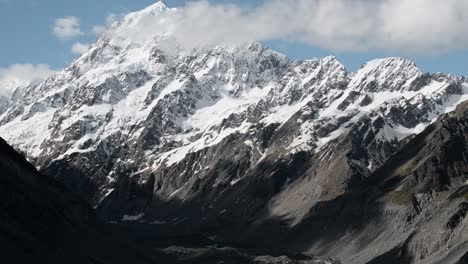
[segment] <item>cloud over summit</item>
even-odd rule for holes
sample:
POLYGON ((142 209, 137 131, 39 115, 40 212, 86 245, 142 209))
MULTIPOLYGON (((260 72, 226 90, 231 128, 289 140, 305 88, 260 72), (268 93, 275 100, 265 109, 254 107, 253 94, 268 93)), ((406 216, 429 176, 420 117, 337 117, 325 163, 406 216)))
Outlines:
MULTIPOLYGON (((352 0, 266 0, 262 5, 247 10, 232 4, 212 4, 207 1, 189 2, 183 7, 173 10, 163 17, 165 24, 182 44, 189 47, 194 46, 214 45, 253 41, 283 40, 317 46, 334 51, 343 51, 354 52, 374 50, 394 51, 423 54, 438 54, 457 49, 468 49, 468 1, 462 0, 352 0)), ((161 20, 153 26, 161 27, 161 20)))

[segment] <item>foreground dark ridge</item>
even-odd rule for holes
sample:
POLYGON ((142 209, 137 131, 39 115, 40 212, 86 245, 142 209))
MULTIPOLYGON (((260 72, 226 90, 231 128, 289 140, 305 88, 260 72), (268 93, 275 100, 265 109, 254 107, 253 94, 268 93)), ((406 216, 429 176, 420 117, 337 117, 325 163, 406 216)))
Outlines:
POLYGON ((56 181, 41 175, 22 156, 17 153, 0 138, 0 246, 1 250, 0 263, 74 263, 78 264, 151 263, 171 263, 163 261, 168 259, 152 257, 145 257, 129 246, 119 242, 107 232, 105 226, 95 218, 95 214, 88 205, 79 198, 70 194, 56 181))

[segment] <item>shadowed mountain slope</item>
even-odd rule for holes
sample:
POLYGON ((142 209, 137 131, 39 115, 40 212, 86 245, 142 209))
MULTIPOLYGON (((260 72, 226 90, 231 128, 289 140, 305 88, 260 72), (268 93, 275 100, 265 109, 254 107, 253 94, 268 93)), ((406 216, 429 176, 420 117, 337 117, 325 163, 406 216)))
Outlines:
POLYGON ((134 249, 116 239, 109 234, 103 224, 98 221, 93 210, 86 205, 81 199, 66 192, 63 186, 54 180, 39 174, 37 170, 0 138, 0 233, 1 261, 5 263, 98 263, 102 264, 127 263, 169 263, 167 262, 157 262, 155 258, 144 257, 134 249))

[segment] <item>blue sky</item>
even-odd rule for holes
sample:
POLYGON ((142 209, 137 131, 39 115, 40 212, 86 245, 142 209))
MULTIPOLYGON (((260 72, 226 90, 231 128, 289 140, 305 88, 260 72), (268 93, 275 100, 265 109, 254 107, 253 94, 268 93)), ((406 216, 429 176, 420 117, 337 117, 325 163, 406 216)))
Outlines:
MULTIPOLYGON (((71 52, 71 47, 76 43, 92 43, 97 36, 91 32, 94 26, 104 25, 108 16, 112 14, 122 14, 141 9, 155 2, 154 0, 82 0, 78 1, 62 0, 0 0, 0 31, 2 36, 0 43, 0 68, 7 68, 14 64, 48 64, 53 69, 61 69, 77 55, 71 52), (71 16, 79 18, 80 35, 63 40, 52 33, 57 19, 71 16)), ((284 40, 268 40, 263 43, 295 59, 304 59, 314 57, 320 57, 333 54, 351 70, 355 70, 366 61, 379 57, 396 56, 404 57, 414 60, 423 71, 436 72, 444 72, 468 76, 468 53, 464 45, 439 52, 419 52, 413 48, 408 51, 403 48, 394 49, 380 48, 361 50, 354 50, 328 49, 325 44, 315 45, 302 41, 284 40)), ((233 3, 247 9, 251 6, 261 5, 263 1, 259 0, 240 0, 236 1, 222 0, 212 0, 211 3, 220 4, 233 3)), ((180 6, 185 4, 185 0, 167 0, 166 3, 170 6, 180 6)))

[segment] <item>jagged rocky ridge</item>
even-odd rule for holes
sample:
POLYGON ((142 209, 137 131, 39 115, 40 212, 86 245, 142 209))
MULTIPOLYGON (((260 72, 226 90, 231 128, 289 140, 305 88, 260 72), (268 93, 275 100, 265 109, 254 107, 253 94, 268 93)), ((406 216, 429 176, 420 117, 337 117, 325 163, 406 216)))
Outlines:
MULTIPOLYGON (((166 15, 172 11, 159 2, 146 9, 131 14, 109 28, 88 51, 65 69, 38 85, 26 88, 0 115, 0 135, 5 138, 46 174, 53 175, 91 203, 105 220, 153 223, 156 230, 159 222, 175 227, 174 232, 189 233, 204 230, 229 240, 243 240, 222 229, 227 226, 238 226, 240 230, 253 229, 249 242, 268 234, 258 231, 269 226, 262 223, 279 219, 275 230, 296 230, 311 218, 318 206, 339 206, 334 202, 367 185, 380 169, 430 124, 468 98, 468 85, 465 78, 442 74, 423 74, 412 61, 399 58, 378 59, 367 63, 355 73, 348 73, 343 65, 332 57, 295 62, 257 43, 227 47, 204 48, 188 51, 176 46, 167 47, 169 36, 161 33, 146 39, 133 38, 132 33, 150 18, 166 15)), ((401 247, 402 237, 396 238, 391 247, 379 246, 363 255, 352 243, 343 243, 341 250, 336 236, 319 233, 325 242, 312 244, 312 239, 297 239, 301 243, 311 243, 308 248, 302 245, 295 249, 339 257, 348 263, 362 263, 401 247)), ((381 207, 362 214, 371 219, 382 214, 381 207)), ((408 255, 429 255, 435 249, 425 249, 427 253, 416 251, 408 255)), ((335 212, 324 216, 322 221, 340 216, 335 212)), ((299 229, 309 236, 319 231, 311 227, 309 233, 299 229)), ((463 182, 463 170, 457 170, 456 175, 463 182)), ((409 193, 427 193, 413 187, 409 193)), ((406 209, 396 208, 395 218, 406 209)), ((351 226, 341 225, 344 233, 351 226)), ((363 237, 356 244, 372 238, 363 237)), ((358 219, 360 213, 350 214, 358 219)))

